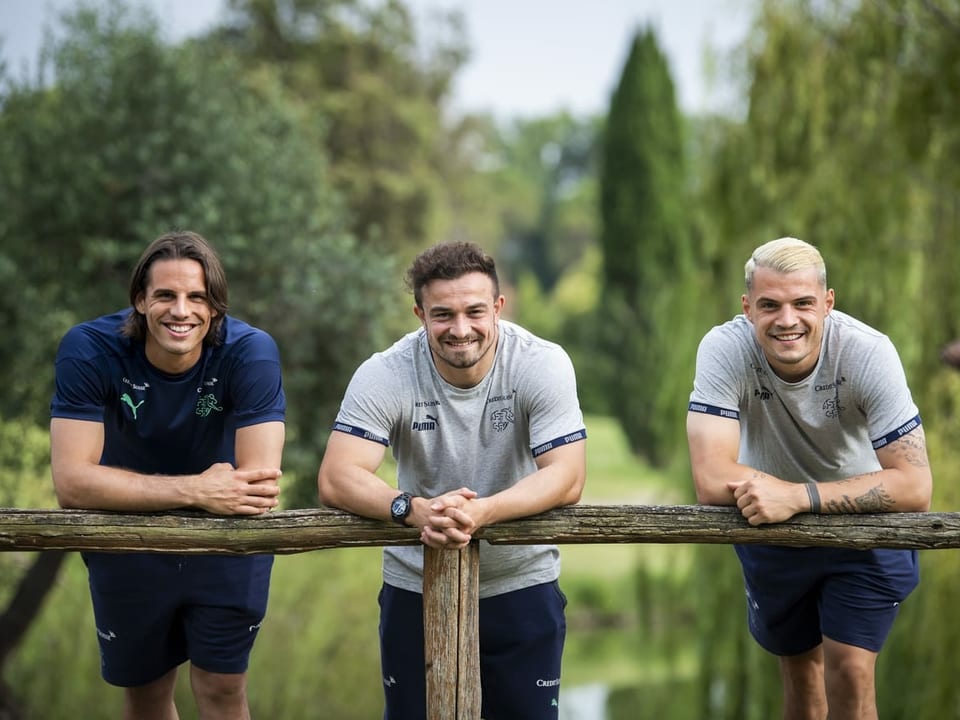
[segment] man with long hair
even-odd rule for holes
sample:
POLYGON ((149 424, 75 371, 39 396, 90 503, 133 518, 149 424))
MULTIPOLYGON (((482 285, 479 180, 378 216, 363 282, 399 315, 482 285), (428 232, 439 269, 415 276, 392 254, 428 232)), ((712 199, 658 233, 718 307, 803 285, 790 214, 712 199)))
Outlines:
MULTIPOLYGON (((193 232, 171 232, 156 239, 146 248, 132 274, 129 292, 130 308, 74 326, 62 339, 55 363, 55 393, 51 405, 51 462, 56 494, 62 507, 127 512, 196 509, 222 515, 259 515, 277 507, 284 432, 285 404, 277 345, 266 333, 228 315, 227 281, 220 259, 204 238, 193 232)), ((178 717, 173 696, 179 664, 190 661, 190 678, 201 719, 247 720, 246 673, 249 655, 266 610, 273 557, 85 552, 104 680, 125 689, 125 720, 173 720, 178 717)))

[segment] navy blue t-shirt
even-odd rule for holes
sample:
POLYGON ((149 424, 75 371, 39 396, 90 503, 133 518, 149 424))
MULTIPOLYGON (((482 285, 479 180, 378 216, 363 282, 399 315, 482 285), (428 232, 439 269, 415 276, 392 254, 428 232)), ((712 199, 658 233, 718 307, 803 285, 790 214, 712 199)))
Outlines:
POLYGON ((200 360, 187 372, 172 376, 153 367, 146 358, 144 344, 121 335, 120 329, 130 310, 125 310, 74 326, 62 339, 56 358, 55 392, 51 404, 51 417, 103 422, 105 443, 100 463, 145 474, 182 475, 200 473, 216 462, 235 463, 235 433, 238 428, 271 421, 285 421, 285 404, 278 347, 268 334, 228 315, 224 318, 222 346, 203 346, 200 360))

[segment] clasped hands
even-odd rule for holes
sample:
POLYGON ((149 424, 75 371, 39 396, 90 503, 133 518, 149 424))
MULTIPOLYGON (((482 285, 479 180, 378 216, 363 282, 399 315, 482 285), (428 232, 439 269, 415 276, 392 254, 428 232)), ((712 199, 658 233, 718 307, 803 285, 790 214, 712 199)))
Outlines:
POLYGON ((481 508, 477 498, 478 494, 469 488, 463 487, 428 500, 428 514, 424 523, 421 527, 420 539, 423 544, 433 548, 444 549, 461 549, 469 545, 474 532, 482 526, 480 515, 481 508))

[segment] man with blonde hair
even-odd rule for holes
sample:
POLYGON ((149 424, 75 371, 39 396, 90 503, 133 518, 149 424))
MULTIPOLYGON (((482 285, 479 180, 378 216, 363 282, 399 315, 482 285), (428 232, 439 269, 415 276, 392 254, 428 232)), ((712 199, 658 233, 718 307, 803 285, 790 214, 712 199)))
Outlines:
MULTIPOLYGON (((714 505, 735 505, 751 525, 781 522, 799 513, 860 513, 925 511, 929 508, 932 482, 920 417, 911 396, 897 351, 886 336, 835 308, 834 290, 827 287, 825 263, 816 247, 795 238, 780 238, 758 247, 745 265, 746 294, 741 297, 743 314, 709 331, 699 345, 694 384, 688 408, 687 433, 698 502, 714 505)), ((876 660, 902 602, 919 582, 917 551, 744 545, 735 548, 744 572, 750 632, 760 645, 780 659, 785 715, 786 720, 868 720, 877 718, 874 681, 876 660)))

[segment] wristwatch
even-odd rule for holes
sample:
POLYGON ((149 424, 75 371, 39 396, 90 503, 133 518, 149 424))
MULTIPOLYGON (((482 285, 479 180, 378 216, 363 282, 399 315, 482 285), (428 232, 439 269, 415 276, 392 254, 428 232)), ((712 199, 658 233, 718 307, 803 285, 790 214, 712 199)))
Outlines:
POLYGON ((409 493, 401 492, 398 496, 394 498, 391 504, 390 509, 392 519, 398 524, 406 526, 406 519, 409 515, 412 509, 412 497, 409 493))

